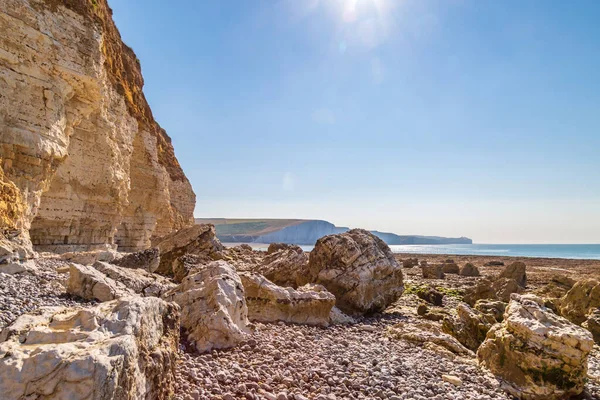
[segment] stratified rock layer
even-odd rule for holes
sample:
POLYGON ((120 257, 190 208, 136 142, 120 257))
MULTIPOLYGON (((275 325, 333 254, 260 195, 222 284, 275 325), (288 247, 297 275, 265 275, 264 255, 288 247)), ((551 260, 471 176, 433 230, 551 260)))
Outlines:
POLYGON ((261 275, 249 273, 241 273, 240 277, 244 288, 248 310, 248 316, 251 321, 270 322, 282 321, 290 323, 325 326, 329 326, 330 313, 336 302, 336 298, 321 285, 308 284, 297 289, 280 287, 271 282, 261 275))
POLYGON ((142 91, 143 82, 139 62, 131 49, 124 45, 112 20, 112 13, 105 0, 71 0, 63 2, 52 0, 5 0, 0 3, 0 136, 0 230, 17 229, 29 234, 37 249, 62 252, 103 248, 117 244, 124 250, 147 248, 152 237, 165 235, 175 229, 192 224, 195 196, 175 157, 170 139, 154 120, 142 91))
POLYGON ((318 240, 309 257, 308 271, 306 275, 307 282, 322 284, 336 297, 336 304, 342 311, 352 314, 357 314, 381 311, 390 304, 397 300, 404 290, 402 269, 395 259, 393 254, 385 242, 369 232, 361 229, 354 229, 345 233, 327 236, 318 240))
POLYGON ((167 303, 157 298, 130 297, 88 308, 67 308, 55 307, 42 309, 41 315, 24 314, 0 334, 0 397, 4 400, 32 399, 65 400, 109 399, 114 400, 156 400, 170 398, 173 394, 173 389, 179 334, 178 310, 176 305, 167 303))
POLYGON ((584 387, 588 365, 588 356, 593 346, 592 335, 584 329, 555 314, 543 306, 543 300, 534 296, 513 294, 506 310, 503 322, 492 327, 477 353, 479 363, 504 380, 506 391, 521 399, 540 400, 564 399, 581 393, 584 387))

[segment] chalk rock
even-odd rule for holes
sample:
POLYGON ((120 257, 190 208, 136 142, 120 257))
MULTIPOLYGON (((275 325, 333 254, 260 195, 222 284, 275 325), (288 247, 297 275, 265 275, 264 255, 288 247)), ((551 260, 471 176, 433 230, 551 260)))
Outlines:
POLYGON ((592 335, 584 329, 555 314, 543 305, 543 300, 532 295, 513 294, 502 323, 494 325, 487 335, 486 339, 478 349, 477 356, 480 364, 502 379, 504 389, 514 396, 525 399, 540 400, 564 399, 582 393, 586 379, 588 364, 588 356, 593 346, 592 335))
POLYGON ((248 310, 248 316, 251 321, 268 322, 282 321, 289 323, 312 325, 328 326, 331 311, 335 304, 336 298, 322 286, 310 284, 300 287, 296 290, 290 287, 284 288, 276 285, 260 275, 249 273, 241 273, 240 277, 244 288, 248 310))
POLYGON ((63 253, 59 256, 62 260, 78 264, 85 265, 91 265, 98 261, 111 262, 117 257, 117 253, 114 249, 110 248, 105 248, 107 249, 89 251, 79 252, 71 252, 63 253))
POLYGON ((93 267, 80 265, 72 263, 69 268, 69 278, 67 284, 67 292, 72 295, 78 296, 88 300, 95 300, 103 302, 134 295, 136 293, 132 290, 127 288, 123 283, 115 281, 93 267))
POLYGON ((308 282, 322 284, 336 297, 336 305, 343 311, 350 314, 356 314, 380 311, 398 299, 404 290, 402 269, 395 259, 393 254, 387 244, 366 230, 354 229, 344 233, 326 236, 318 240, 310 254, 308 270, 306 275, 308 282))
POLYGON ((33 399, 60 400, 108 399, 119 400, 158 400, 172 397, 174 393, 175 370, 179 337, 179 324, 178 307, 156 298, 131 297, 104 303, 88 308, 65 308, 59 307, 41 308, 39 315, 25 314, 0 333, 0 392, 3 400, 33 399))
POLYGON ((0 148, 0 229, 19 229, 30 238, 38 251, 66 252, 104 249, 118 245, 120 249, 130 251, 149 247, 151 237, 164 236, 173 230, 193 224, 195 195, 176 158, 169 136, 155 121, 143 93, 143 80, 139 62, 131 49, 122 42, 106 0, 52 1, 2 0, 0 6, 0 148))
POLYGON ((233 267, 221 260, 211 262, 205 265, 200 265, 194 273, 185 277, 180 285, 166 294, 163 298, 168 301, 175 301, 181 308, 181 325, 185 332, 186 339, 192 343, 200 353, 216 348, 228 348, 236 345, 245 339, 250 332, 248 318, 248 309, 246 303, 243 286, 239 276, 233 267))
POLYGON ((128 269, 102 262, 96 262, 92 267, 102 273, 111 279, 122 284, 130 290, 145 297, 151 296, 156 297, 160 297, 170 290, 176 287, 176 285, 161 275, 153 274, 141 269, 128 269))
POLYGON ((404 340, 421 344, 431 343, 444 348, 455 354, 468 357, 473 357, 474 353, 462 345, 457 339, 450 335, 441 331, 439 325, 431 322, 423 321, 418 322, 401 322, 388 329, 387 334, 391 338, 404 340))
POLYGON ((287 286, 295 288, 306 283, 306 277, 309 257, 299 246, 279 244, 274 247, 272 243, 269 247, 270 253, 268 251, 261 264, 254 269, 254 272, 258 273, 274 283, 281 286, 287 286))
POLYGON ((586 320, 589 313, 600 307, 600 282, 594 279, 586 279, 576 283, 560 300, 558 304, 558 309, 561 315, 576 324, 581 324, 586 320))
POLYGON ((158 267, 155 272, 164 275, 173 276, 173 269, 178 258, 187 254, 197 255, 203 257, 208 262, 223 258, 222 252, 224 248, 216 236, 214 225, 206 224, 200 224, 182 229, 166 236, 157 241, 156 246, 159 250, 160 254, 160 262, 158 267))

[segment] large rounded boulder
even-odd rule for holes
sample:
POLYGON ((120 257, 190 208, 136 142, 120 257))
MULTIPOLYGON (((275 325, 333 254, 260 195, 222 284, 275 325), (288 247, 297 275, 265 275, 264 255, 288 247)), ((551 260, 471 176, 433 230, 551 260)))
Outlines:
POLYGON ((318 240, 309 257, 309 262, 306 275, 308 282, 321 284, 336 296, 336 305, 345 312, 351 314, 361 314, 381 311, 398 299, 404 290, 402 270, 390 249, 385 242, 369 232, 361 229, 354 229, 344 233, 326 236, 318 240))

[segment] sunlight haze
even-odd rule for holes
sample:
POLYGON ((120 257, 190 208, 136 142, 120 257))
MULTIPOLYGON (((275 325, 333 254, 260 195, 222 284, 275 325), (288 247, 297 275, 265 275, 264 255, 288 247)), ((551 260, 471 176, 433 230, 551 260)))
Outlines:
POLYGON ((324 219, 338 225, 407 234, 471 237, 475 243, 600 243, 600 78, 600 24, 600 2, 455 0, 451 1, 384 0, 230 1, 183 1, 175 2, 127 0, 110 3, 124 41, 136 50, 145 78, 144 90, 157 120, 172 138, 176 154, 197 195, 196 217, 324 219))

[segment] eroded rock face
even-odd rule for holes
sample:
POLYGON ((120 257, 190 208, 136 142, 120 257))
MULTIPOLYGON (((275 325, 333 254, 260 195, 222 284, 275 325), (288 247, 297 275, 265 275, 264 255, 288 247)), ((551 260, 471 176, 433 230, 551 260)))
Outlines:
POLYGON ((336 296, 336 304, 342 311, 352 314, 374 312, 382 310, 387 306, 397 300, 404 290, 402 270, 388 246, 380 239, 369 232, 361 229, 354 229, 345 233, 326 236, 318 240, 310 254, 308 269, 306 276, 309 282, 321 284, 336 296))
POLYGON ((137 294, 147 297, 149 296, 160 297, 177 286, 173 283, 164 277, 156 274, 151 273, 141 269, 130 269, 117 266, 102 262, 96 262, 92 267, 102 273, 112 280, 120 283, 137 294))
POLYGON ((534 296, 513 294, 502 323, 493 326, 477 353, 479 363, 504 381, 504 388, 515 397, 526 399, 562 399, 582 393, 586 378, 588 357, 593 345, 592 336, 588 331, 555 314, 543 306, 543 300, 534 296))
POLYGON ((40 315, 25 314, 0 333, 0 392, 4 400, 14 400, 28 398, 55 400, 111 399, 116 400, 156 400, 170 398, 173 394, 179 333, 178 307, 156 298, 133 297, 104 303, 88 308, 65 308, 55 307, 43 309, 40 315))
POLYGON ((164 275, 173 276, 174 272, 173 270, 179 257, 186 255, 194 255, 202 257, 207 262, 223 258, 222 252, 224 248, 216 236, 214 226, 209 224, 201 224, 181 229, 158 240, 156 246, 159 250, 160 256, 160 262, 158 267, 155 272, 164 275))
POLYGON ((173 301, 181 307, 181 325, 185 332, 187 340, 192 343, 198 352, 204 352, 214 348, 227 348, 232 347, 244 340, 249 332, 248 312, 242 283, 239 276, 233 267, 224 261, 213 261, 208 264, 199 266, 194 273, 184 278, 180 285, 165 295, 164 300, 173 301))
POLYGON ((561 315, 576 324, 581 324, 586 320, 589 313, 600 306, 600 282, 594 279, 586 279, 576 283, 558 303, 558 308, 561 315))
POLYGON ((272 322, 281 321, 289 323, 312 325, 328 326, 331 312, 335 304, 335 297, 320 285, 308 284, 297 289, 280 287, 271 282, 261 275, 250 273, 241 273, 240 277, 244 288, 248 310, 249 320, 263 322, 272 322))
POLYGON ((518 285, 524 288, 527 286, 526 269, 526 265, 521 262, 514 262, 506 267, 501 273, 499 278, 514 279, 518 285))
POLYGON ((444 319, 442 327, 443 331, 453 336, 462 344, 471 350, 476 351, 480 345, 485 339, 488 331, 496 323, 496 319, 491 314, 485 314, 473 309, 466 304, 460 303, 456 310, 456 315, 444 319))
POLYGON ((89 300, 96 300, 102 302, 113 300, 123 297, 131 296, 136 293, 132 290, 127 288, 123 283, 115 281, 93 267, 75 264, 70 264, 69 277, 67 284, 67 293, 89 300))
POLYGON ((296 288, 305 284, 309 257, 299 246, 278 244, 272 248, 272 244, 268 247, 271 252, 266 255, 260 265, 255 268, 254 271, 264 276, 274 283, 281 286, 296 288))
POLYGON ((64 2, 44 0, 5 0, 0 3, 0 151, 0 229, 17 229, 29 236, 38 250, 62 252, 113 248, 117 243, 123 251, 149 247, 151 237, 166 235, 173 230, 192 224, 195 196, 175 157, 170 139, 155 121, 142 92, 143 82, 139 63, 133 51, 123 43, 113 21, 106 0, 76 0, 64 2))

